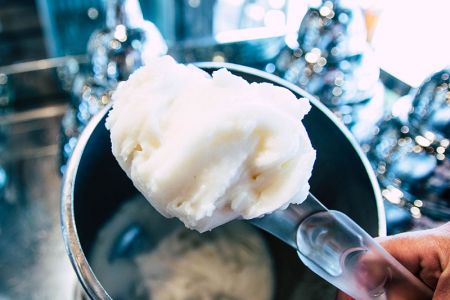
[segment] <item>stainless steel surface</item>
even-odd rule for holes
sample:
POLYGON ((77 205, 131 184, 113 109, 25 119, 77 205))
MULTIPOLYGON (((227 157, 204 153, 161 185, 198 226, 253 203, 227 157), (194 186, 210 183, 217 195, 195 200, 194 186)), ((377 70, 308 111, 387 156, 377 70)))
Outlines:
MULTIPOLYGON (((70 260, 74 269, 79 272, 78 278, 84 290, 90 295, 96 295, 96 299, 111 299, 107 292, 104 290, 91 269, 83 251, 81 249, 78 239, 68 237, 73 237, 77 231, 74 216, 74 209, 73 204, 70 200, 74 191, 74 187, 75 181, 64 185, 62 189, 61 202, 61 224, 63 233, 63 237, 70 260)), ((79 138, 72 154, 68 162, 64 177, 66 181, 74 179, 83 149, 81 145, 85 145, 95 128, 95 126, 106 112, 111 107, 111 103, 103 108, 101 112, 94 116, 79 138)))
POLYGON ((391 116, 382 125, 379 132, 371 143, 371 148, 368 154, 373 164, 380 182, 384 190, 383 194, 387 200, 402 207, 406 207, 414 218, 419 218, 424 214, 437 220, 446 221, 450 220, 450 161, 449 157, 450 133, 450 69, 447 68, 436 73, 429 78, 409 97, 404 97, 402 101, 394 105, 391 116))
POLYGON ((46 57, 46 48, 41 29, 39 16, 36 10, 36 6, 35 1, 4 1, 1 3, 0 14, 1 25, 0 30, 0 65, 5 65, 27 60, 34 60, 46 57))
MULTIPOLYGON (((25 110, 37 108, 55 104, 67 103, 67 92, 63 89, 67 86, 68 74, 66 70, 68 61, 77 61, 82 62, 86 60, 85 56, 75 56, 73 57, 66 57, 45 59, 33 61, 18 63, 0 67, 0 92, 1 102, 8 102, 7 106, 15 110, 25 110)), ((5 103, 0 103, 0 107, 5 105, 5 103)))
POLYGON ((74 78, 71 91, 72 100, 62 120, 61 126, 60 147, 61 166, 60 170, 63 175, 66 163, 72 153, 80 134, 86 125, 94 115, 98 113, 110 100, 112 86, 100 82, 90 75, 82 73, 77 73, 74 78))
POLYGON ((41 30, 44 35, 47 53, 48 57, 57 57, 85 53, 86 45, 90 34, 104 22, 105 18, 104 0, 37 0, 35 1, 39 15, 41 24, 41 30))
POLYGON ((308 10, 300 26, 297 35, 288 35, 285 39, 285 45, 276 59, 265 67, 272 69, 274 73, 303 88, 308 92, 315 96, 339 117, 352 132, 359 142, 363 143, 369 141, 372 137, 376 125, 384 115, 383 86, 378 82, 379 74, 379 69, 371 49, 366 42, 367 36, 362 11, 356 2, 335 0, 329 1, 322 0, 314 3, 308 10))
POLYGON ((127 79, 130 74, 145 63, 149 58, 165 54, 167 50, 167 46, 160 33, 154 24, 148 21, 144 20, 138 0, 108 0, 106 10, 106 26, 93 32, 89 40, 87 48, 92 69, 90 73, 97 80, 113 86, 119 81, 127 79))
MULTIPOLYGON (((408 120, 411 125, 412 134, 420 135, 440 144, 445 140, 450 140, 450 66, 445 69, 436 72, 430 77, 423 82, 413 100, 412 105, 412 111, 408 116, 408 120)), ((441 152, 436 149, 438 155, 441 152)))
MULTIPOLYGON (((235 38, 243 34, 242 29, 266 29, 272 32, 282 32, 285 24, 294 19, 301 17, 305 5, 296 1, 275 1, 261 0, 256 2, 252 0, 232 1, 221 1, 213 0, 203 1, 181 0, 139 0, 145 20, 153 21, 171 46, 176 46, 180 42, 207 39, 213 39, 218 35, 218 43, 224 36, 235 38)), ((49 55, 53 57, 85 53, 85 46, 91 33, 107 20, 107 4, 113 2, 102 0, 79 0, 75 1, 59 0, 37 0, 37 6, 49 55)), ((255 32, 244 34, 248 36, 240 40, 247 39, 255 32)))
POLYGON ((283 36, 278 35, 254 34, 251 38, 243 40, 238 40, 219 43, 213 39, 205 39, 194 41, 180 42, 170 48, 168 53, 180 62, 187 63, 203 61, 228 62, 263 69, 266 63, 275 58, 279 52, 283 44, 283 36))
POLYGON ((180 0, 170 0, 166 1, 156 1, 154 9, 158 13, 155 16, 155 22, 162 32, 165 38, 174 46, 181 42, 209 39, 216 39, 218 43, 224 43, 223 39, 244 40, 254 38, 257 32, 265 31, 273 34, 275 32, 279 33, 284 31, 284 26, 297 16, 301 16, 304 5, 298 1, 277 1, 261 0, 255 1, 251 0, 233 1, 214 0, 204 1, 180 0), (288 6, 292 12, 290 16, 288 6))
POLYGON ((66 106, 60 105, 46 107, 20 113, 13 113, 0 117, 0 126, 7 129, 6 142, 8 151, 1 158, 1 163, 8 176, 8 180, 3 197, 0 197, 0 299, 70 299, 73 295, 76 278, 65 252, 60 230, 59 208, 60 188, 61 179, 58 173, 57 156, 58 152, 57 141, 59 123, 66 106))
POLYGON ((110 93, 120 81, 126 80, 133 72, 154 57, 167 53, 167 46, 159 31, 153 23, 144 20, 141 8, 138 0, 107 0, 106 5, 106 25, 92 33, 87 46, 89 61, 84 71, 79 65, 73 74, 65 76, 74 79, 70 82, 72 99, 70 108, 67 112, 62 123, 61 150, 61 172, 65 171, 65 165, 73 150, 79 135, 90 119, 104 107, 110 100, 110 93))

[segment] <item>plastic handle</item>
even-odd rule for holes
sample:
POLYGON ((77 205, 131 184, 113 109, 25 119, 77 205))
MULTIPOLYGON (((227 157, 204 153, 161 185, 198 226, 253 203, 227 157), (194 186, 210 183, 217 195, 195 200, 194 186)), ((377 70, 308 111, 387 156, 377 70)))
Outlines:
POLYGON ((334 285, 355 299, 395 299, 396 291, 400 291, 406 299, 431 299, 433 292, 386 251, 370 236, 346 215, 340 212, 331 210, 313 214, 305 219, 298 228, 297 235, 297 243, 298 253, 302 262, 320 276, 334 285))

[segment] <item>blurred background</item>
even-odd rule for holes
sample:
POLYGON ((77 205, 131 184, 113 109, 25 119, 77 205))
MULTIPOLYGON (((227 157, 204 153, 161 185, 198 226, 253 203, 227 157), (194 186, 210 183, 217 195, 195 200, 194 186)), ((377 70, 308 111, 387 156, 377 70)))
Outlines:
POLYGON ((76 280, 65 254, 59 228, 59 209, 60 185, 67 161, 85 125, 109 100, 111 92, 117 84, 150 58, 168 53, 181 62, 213 61, 234 63, 254 67, 281 77, 303 88, 326 105, 350 130, 368 158, 379 181, 385 202, 388 233, 392 233, 433 227, 450 219, 450 162, 448 156, 450 132, 450 43, 448 39, 448 18, 450 2, 443 0, 394 1, 368 0, 352 1, 322 0, 65 0, 0 0, 0 299, 41 299, 72 298, 76 280))

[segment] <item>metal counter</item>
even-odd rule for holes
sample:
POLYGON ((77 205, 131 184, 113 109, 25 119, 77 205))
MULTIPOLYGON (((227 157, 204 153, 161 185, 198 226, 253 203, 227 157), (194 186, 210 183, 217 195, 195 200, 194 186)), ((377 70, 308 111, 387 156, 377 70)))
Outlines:
POLYGON ((6 141, 7 151, 0 158, 7 175, 7 184, 3 194, 0 198, 0 299, 69 299, 73 297, 76 280, 75 274, 66 255, 61 235, 59 214, 60 190, 60 177, 58 169, 58 133, 62 115, 66 109, 66 105, 54 105, 19 113, 15 113, 0 117, 0 124, 8 133, 6 141))

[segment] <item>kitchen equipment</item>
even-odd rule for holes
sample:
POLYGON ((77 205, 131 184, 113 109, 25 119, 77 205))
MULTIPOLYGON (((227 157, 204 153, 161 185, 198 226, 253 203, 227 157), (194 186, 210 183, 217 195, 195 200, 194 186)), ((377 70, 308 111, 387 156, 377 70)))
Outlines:
MULTIPOLYGON (((153 57, 165 54, 167 50, 167 46, 159 31, 152 22, 144 20, 138 0, 107 0, 106 5, 106 23, 104 27, 93 32, 90 37, 87 47, 89 59, 88 69, 80 71, 80 67, 77 62, 70 61, 68 62, 75 65, 76 74, 71 74, 67 77, 74 77, 71 90, 72 99, 70 107, 64 117, 61 133, 61 173, 65 170, 67 160, 70 156, 76 143, 79 134, 90 119, 94 115, 109 102, 110 92, 120 81, 128 79, 129 75, 153 57)), ((66 69, 71 69, 67 64, 66 69)))
POLYGON ((433 74, 423 82, 419 89, 395 103, 390 118, 380 125, 380 130, 371 143, 368 157, 372 163, 379 181, 383 189, 383 194, 387 200, 401 207, 408 209, 412 216, 417 219, 424 215, 438 221, 450 221, 450 161, 449 157, 450 131, 450 68, 448 67, 433 74))
POLYGON ((87 48, 90 59, 93 75, 96 79, 105 80, 113 86, 118 82, 122 80, 126 80, 131 73, 144 64, 149 59, 153 57, 165 54, 167 51, 167 46, 159 31, 153 23, 148 21, 144 20, 141 8, 138 0, 108 0, 106 4, 106 26, 93 32, 88 43, 87 48))
POLYGON ((366 41, 367 35, 365 29, 362 11, 355 1, 331 0, 312 1, 310 6, 303 19, 296 35, 288 34, 285 39, 285 45, 274 62, 270 63, 274 73, 299 86, 316 97, 338 116, 351 131, 359 142, 363 144, 371 140, 376 125, 382 118, 384 111, 384 88, 378 79, 380 73, 374 56, 366 41))
MULTIPOLYGON (((0 116, 0 142, 5 148, 0 151, 0 299, 68 299, 72 296, 76 278, 66 254, 60 231, 60 220, 58 207, 60 195, 61 179, 57 171, 57 145, 58 125, 66 108, 63 104, 47 105, 48 98, 41 99, 36 91, 36 98, 29 102, 42 106, 24 111, 15 111, 11 108, 10 112, 0 116)), ((51 72, 47 69, 41 71, 33 70, 44 78, 51 72)), ((12 74, 13 79, 29 77, 29 74, 12 74)), ((25 87, 20 90, 23 94, 25 87)))
MULTIPOLYGON (((92 265, 92 252, 100 230, 124 203, 138 193, 126 175, 118 165, 110 150, 109 132, 103 126, 110 105, 94 117, 81 136, 67 169, 64 182, 61 207, 63 235, 69 256, 87 295, 93 299, 109 299, 110 296, 102 284, 105 280, 92 265)), ((316 163, 310 183, 312 192, 320 198, 327 207, 340 210, 347 214, 373 236, 385 234, 385 223, 383 207, 380 194, 374 175, 368 162, 349 133, 322 104, 297 87, 276 77, 250 68, 228 64, 203 63, 197 65, 209 73, 225 66, 233 73, 251 82, 267 82, 288 88, 298 97, 309 97, 313 108, 303 121, 307 129, 314 147, 318 150, 316 163)), ((264 235, 274 261, 275 291, 273 299, 295 299, 301 296, 306 299, 334 299, 336 290, 310 272, 299 262, 296 253, 286 245, 269 235, 264 235)), ((163 231, 175 220, 165 220, 157 225, 163 231)), ((129 229, 138 223, 131 220, 124 222, 124 229, 129 229)), ((111 243, 111 253, 117 253, 117 248, 124 243, 111 243)))

